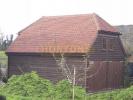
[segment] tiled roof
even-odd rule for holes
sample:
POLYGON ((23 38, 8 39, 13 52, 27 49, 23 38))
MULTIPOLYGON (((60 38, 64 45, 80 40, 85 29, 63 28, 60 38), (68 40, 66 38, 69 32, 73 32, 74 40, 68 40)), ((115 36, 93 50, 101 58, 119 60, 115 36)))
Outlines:
POLYGON ((114 32, 117 32, 117 30, 101 18, 95 14, 85 14, 81 15, 77 15, 61 16, 43 17, 26 28, 19 33, 20 34, 17 38, 10 46, 7 50, 7 52, 27 53, 58 53, 62 52, 67 53, 85 53, 91 46, 95 40, 97 35, 98 30, 102 30, 114 32))

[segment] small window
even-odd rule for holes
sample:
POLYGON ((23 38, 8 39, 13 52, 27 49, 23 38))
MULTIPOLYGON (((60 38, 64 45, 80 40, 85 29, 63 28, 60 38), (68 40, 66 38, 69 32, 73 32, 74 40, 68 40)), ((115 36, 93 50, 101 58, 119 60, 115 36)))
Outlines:
POLYGON ((110 39, 109 42, 109 49, 112 50, 114 49, 114 39, 110 39))
POLYGON ((103 38, 102 43, 102 47, 103 49, 107 49, 107 39, 105 38, 103 38))

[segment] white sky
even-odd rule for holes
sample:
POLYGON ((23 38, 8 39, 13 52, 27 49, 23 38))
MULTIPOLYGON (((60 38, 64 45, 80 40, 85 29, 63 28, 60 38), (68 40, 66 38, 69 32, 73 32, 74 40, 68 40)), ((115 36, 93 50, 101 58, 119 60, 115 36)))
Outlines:
POLYGON ((0 0, 0 29, 3 33, 8 34, 15 34, 42 16, 61 15, 83 14, 91 13, 95 12, 108 22, 113 25, 119 25, 123 24, 125 25, 129 24, 133 24, 133 0, 0 0))

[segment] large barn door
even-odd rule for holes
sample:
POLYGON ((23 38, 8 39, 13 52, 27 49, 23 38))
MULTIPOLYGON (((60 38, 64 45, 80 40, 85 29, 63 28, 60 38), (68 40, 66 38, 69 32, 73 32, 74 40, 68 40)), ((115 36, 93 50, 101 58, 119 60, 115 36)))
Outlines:
POLYGON ((109 89, 116 88, 121 88, 123 85, 123 76, 124 66, 123 62, 117 61, 112 61, 114 62, 109 62, 109 63, 108 67, 109 65, 108 70, 108 83, 107 81, 108 85, 107 83, 107 88, 111 88, 109 89))
POLYGON ((104 89, 106 86, 106 81, 107 77, 106 73, 107 75, 106 69, 107 71, 107 63, 106 62, 96 61, 92 64, 89 64, 88 66, 87 75, 87 79, 86 84, 87 90, 91 91, 95 91, 104 89))
POLYGON ((118 61, 112 62, 96 61, 92 64, 89 64, 87 72, 87 74, 86 87, 88 91, 94 91, 103 90, 116 88, 120 88, 122 86, 123 70, 123 63, 118 61))

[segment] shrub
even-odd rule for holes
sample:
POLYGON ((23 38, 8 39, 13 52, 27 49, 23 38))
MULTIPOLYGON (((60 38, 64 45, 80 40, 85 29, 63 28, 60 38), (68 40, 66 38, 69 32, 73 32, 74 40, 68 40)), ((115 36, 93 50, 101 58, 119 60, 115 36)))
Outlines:
POLYGON ((69 98, 69 100, 72 96, 71 91, 71 87, 72 87, 70 83, 68 82, 69 81, 63 80, 58 83, 57 84, 55 88, 55 91, 56 99, 60 99, 59 100, 63 98, 64 100, 69 98))
MULTIPOLYGON (((73 88, 71 84, 66 80, 63 80, 57 83, 55 91, 56 95, 56 100, 72 100, 73 90, 73 88)), ((83 100, 85 96, 86 92, 85 93, 85 89, 83 89, 83 88, 79 86, 75 86, 74 89, 75 93, 74 97, 75 95, 75 100, 83 100)))
MULTIPOLYGON (((66 80, 59 81, 56 85, 53 85, 49 80, 45 79, 42 78, 38 76, 35 72, 31 72, 23 75, 15 75, 10 78, 8 82, 4 85, 0 86, 0 94, 2 95, 0 99, 0 100, 4 99, 3 100, 6 98, 3 96, 6 96, 7 100, 72 100, 73 90, 72 84, 71 84, 66 80)), ((130 87, 126 89, 121 89, 113 91, 108 92, 104 92, 95 94, 88 94, 86 98, 86 100, 133 100, 133 86, 130 87)), ((75 94, 75 100, 84 100, 86 95, 85 89, 79 86, 75 86, 74 88, 75 94)))
POLYGON ((133 86, 130 87, 126 89, 117 90, 109 92, 101 93, 94 94, 90 95, 87 96, 87 100, 133 100, 133 86))
MULTIPOLYGON (((35 73, 37 72, 30 72, 32 73, 27 73, 23 75, 14 75, 10 78, 6 84, 0 87, 0 94, 6 95, 8 100, 39 100, 71 100, 72 98, 72 86, 67 80, 63 80, 59 82, 55 85, 54 85, 48 80, 40 77, 35 73)), ((78 86, 76 86, 74 87, 75 91, 75 100, 81 100, 83 99, 85 94, 85 90, 82 88, 78 86)))
POLYGON ((2 89, 1 93, 14 95, 25 96, 35 96, 40 97, 45 96, 43 97, 48 97, 52 95, 53 88, 53 84, 49 81, 50 80, 44 79, 40 77, 34 72, 30 73, 29 73, 22 75, 18 75, 20 76, 15 75, 10 78, 7 84, 2 87, 2 89))

